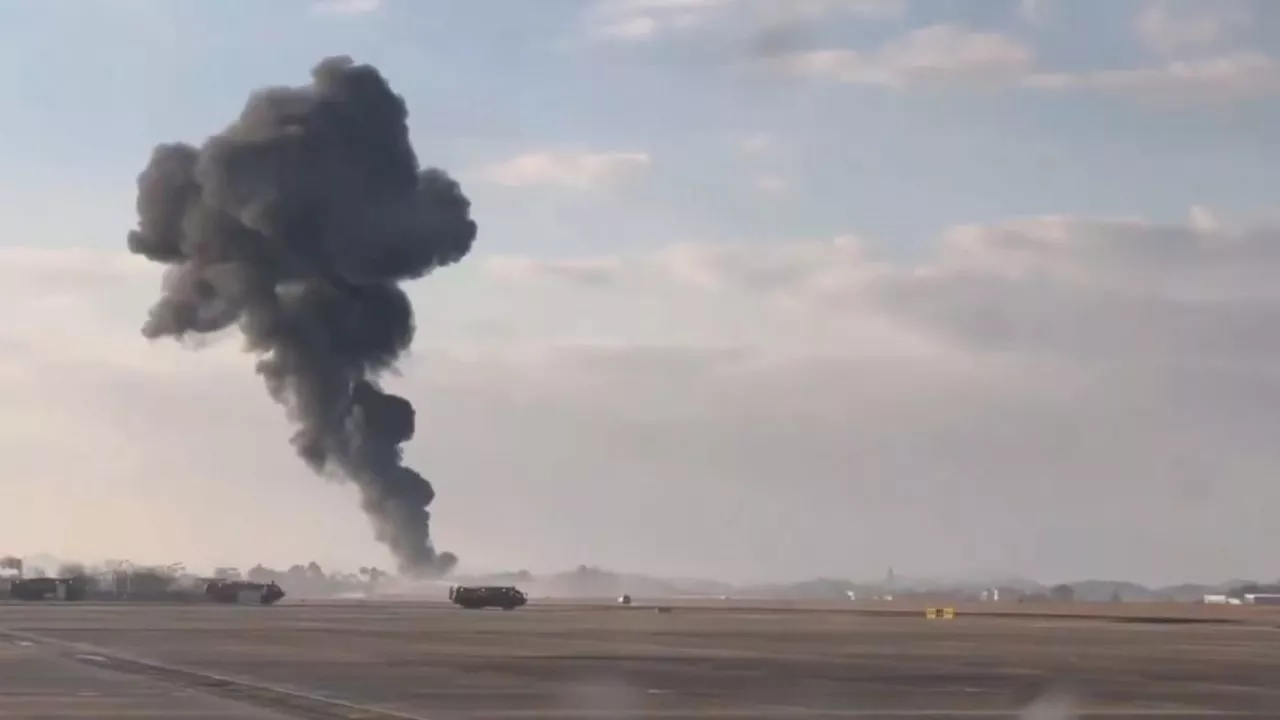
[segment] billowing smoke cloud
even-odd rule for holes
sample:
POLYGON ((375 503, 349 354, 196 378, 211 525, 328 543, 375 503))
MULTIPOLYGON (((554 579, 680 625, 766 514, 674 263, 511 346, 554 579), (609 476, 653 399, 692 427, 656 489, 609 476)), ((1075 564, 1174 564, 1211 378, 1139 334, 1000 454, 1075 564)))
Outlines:
POLYGON ((414 334, 413 307, 397 284, 461 260, 471 249, 478 230, 458 184, 442 169, 421 169, 409 139, 406 105, 375 68, 335 56, 315 66, 310 86, 268 88, 252 93, 238 120, 198 148, 187 144, 159 145, 138 180, 138 229, 128 234, 129 250, 168 266, 162 293, 142 331, 149 339, 211 333, 239 324, 271 396, 285 407, 298 428, 293 440, 299 454, 315 471, 347 478, 359 487, 363 508, 372 520, 377 538, 394 552, 403 573, 441 575, 457 562, 452 553, 436 553, 430 537, 428 509, 435 493, 426 479, 403 464, 400 446, 414 434, 415 412, 409 401, 381 390, 375 380, 409 347, 414 334))

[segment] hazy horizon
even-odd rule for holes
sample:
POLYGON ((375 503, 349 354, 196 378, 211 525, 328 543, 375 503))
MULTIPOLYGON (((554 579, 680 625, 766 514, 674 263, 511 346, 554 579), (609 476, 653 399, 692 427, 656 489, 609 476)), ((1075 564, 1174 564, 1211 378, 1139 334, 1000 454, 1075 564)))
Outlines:
POLYGON ((1280 414, 1277 175, 1280 153, 1280 13, 1264 0, 932 3, 916 0, 552 0, 529 5, 485 0, 283 0, 267 4, 55 0, 0 5, 0 52, 11 88, 0 114, 0 206, 10 225, 0 244, 0 391, 7 400, 0 464, 9 495, 0 553, 237 565, 392 566, 349 486, 316 478, 295 455, 285 413, 268 398, 235 332, 199 350, 144 340, 139 330, 161 286, 159 269, 127 253, 125 235, 135 224, 136 178, 158 142, 199 142, 234 119, 255 88, 306 83, 313 64, 336 53, 376 66, 406 99, 419 160, 448 170, 471 200, 480 235, 469 257, 408 286, 418 314, 415 348, 386 385, 418 406, 418 428, 406 458, 436 486, 431 523, 438 548, 459 554, 460 570, 594 566, 658 575, 757 581, 814 577, 947 576, 997 572, 1037 578, 1128 578, 1148 584, 1274 577, 1273 510, 1280 501, 1280 414))
MULTIPOLYGON (((389 576, 410 582, 424 582, 430 584, 450 583, 469 578, 492 578, 528 572, 536 582, 572 575, 583 569, 621 577, 645 578, 652 581, 691 585, 706 584, 746 589, 772 586, 783 587, 826 581, 878 587, 891 586, 906 590, 933 587, 959 587, 1011 583, 1017 585, 1030 583, 1046 587, 1061 583, 1129 583, 1154 590, 1184 585, 1218 586, 1225 584, 1254 582, 1265 583, 1277 582, 1274 576, 1244 577, 1189 577, 1163 582, 1145 582, 1137 578, 1097 576, 1063 577, 1048 577, 1011 572, 977 570, 958 574, 920 575, 895 571, 891 579, 885 574, 877 576, 807 575, 754 578, 748 577, 730 578, 707 575, 672 575, 659 572, 636 572, 623 567, 569 565, 536 568, 464 568, 441 579, 405 578, 390 571, 389 576)), ((294 567, 304 567, 311 561, 301 560, 278 564, 250 562, 207 565, 190 565, 179 560, 171 562, 155 562, 126 558, 60 558, 47 553, 37 552, 23 557, 28 575, 35 570, 56 576, 63 568, 73 566, 96 572, 122 561, 139 569, 180 568, 179 572, 201 577, 212 576, 221 568, 232 568, 243 574, 260 565, 274 572, 285 572, 294 567)), ((319 563, 326 576, 358 575, 364 566, 329 566, 319 563)), ((386 567, 377 567, 385 573, 386 567)))

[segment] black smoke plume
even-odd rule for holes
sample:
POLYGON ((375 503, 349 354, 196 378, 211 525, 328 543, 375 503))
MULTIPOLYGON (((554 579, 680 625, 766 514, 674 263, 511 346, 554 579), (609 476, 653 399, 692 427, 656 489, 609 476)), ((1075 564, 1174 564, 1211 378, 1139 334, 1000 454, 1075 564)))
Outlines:
POLYGON ((298 429, 292 440, 302 458, 317 472, 340 475, 356 483, 378 539, 393 551, 403 572, 419 575, 443 575, 457 562, 452 553, 437 553, 430 539, 428 509, 435 493, 428 480, 403 464, 401 446, 414 434, 415 412, 408 400, 382 391, 376 381, 411 344, 415 329, 411 302, 397 284, 461 260, 471 249, 478 230, 459 184, 440 168, 421 169, 409 138, 406 105, 375 68, 335 56, 318 63, 308 86, 268 88, 253 92, 236 122, 198 147, 182 143, 159 145, 138 180, 138 229, 128 234, 129 250, 167 266, 162 293, 142 331, 151 339, 218 332, 238 322, 271 396, 285 407, 298 429))

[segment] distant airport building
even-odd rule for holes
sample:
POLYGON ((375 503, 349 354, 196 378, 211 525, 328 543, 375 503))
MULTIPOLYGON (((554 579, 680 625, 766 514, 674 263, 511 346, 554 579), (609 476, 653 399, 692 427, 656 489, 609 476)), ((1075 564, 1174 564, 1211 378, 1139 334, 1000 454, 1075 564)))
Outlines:
POLYGON ((1242 603, 1241 599, 1224 594, 1207 594, 1203 596, 1203 604, 1230 604, 1234 605, 1242 603))
POLYGON ((10 556, 0 558, 0 594, 7 596, 11 592, 11 588, 14 583, 20 581, 23 577, 23 572, 24 568, 22 559, 10 556))
POLYGON ((1266 605, 1280 605, 1280 594, 1264 593, 1253 593, 1249 594, 1244 594, 1243 599, 1245 604, 1266 605))

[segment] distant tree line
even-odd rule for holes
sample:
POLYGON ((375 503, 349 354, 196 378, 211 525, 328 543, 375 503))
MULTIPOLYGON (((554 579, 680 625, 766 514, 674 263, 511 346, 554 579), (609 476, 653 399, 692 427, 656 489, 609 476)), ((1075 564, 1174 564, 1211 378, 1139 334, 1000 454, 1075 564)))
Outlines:
POLYGON ((390 577, 390 573, 373 566, 362 566, 354 572, 344 571, 327 572, 314 560, 305 565, 295 564, 284 571, 257 564, 242 573, 237 567, 220 567, 215 569, 214 577, 233 580, 241 579, 260 583, 275 582, 292 594, 303 596, 328 596, 353 592, 361 592, 371 589, 390 577))
MULTIPOLYGON (((109 560, 95 565, 73 562, 63 562, 52 576, 62 578, 80 578, 94 594, 144 597, 184 593, 202 589, 204 583, 211 579, 243 580, 263 583, 276 582, 292 595, 320 597, 369 591, 391 575, 375 566, 363 566, 354 572, 326 572, 315 560, 306 564, 295 564, 284 570, 277 569, 258 564, 242 572, 239 568, 228 566, 217 567, 211 576, 191 573, 181 562, 165 565, 139 565, 127 560, 109 560)), ((49 571, 39 566, 25 566, 19 558, 0 558, 0 570, 7 570, 10 576, 33 578, 50 577, 49 571)))
MULTIPOLYGON (((911 598, 985 599, 986 585, 918 584, 899 579, 891 586, 879 583, 860 583, 838 578, 817 578, 800 582, 739 586, 712 580, 677 580, 617 572, 590 565, 580 565, 571 570, 536 576, 527 570, 451 577, 449 583, 515 585, 539 595, 571 597, 616 597, 623 593, 639 596, 661 597, 674 595, 834 600, 890 598, 903 602, 911 598)), ((20 557, 0 557, 0 580, 16 575, 31 578, 49 576, 46 567, 56 567, 56 577, 83 577, 90 586, 105 594, 150 596, 175 593, 202 592, 205 580, 215 578, 279 584, 293 597, 325 597, 372 592, 393 575, 374 566, 363 566, 354 571, 325 571, 317 561, 277 569, 259 563, 247 569, 228 566, 217 567, 210 576, 190 572, 181 562, 167 565, 141 565, 125 560, 111 560, 90 566, 79 563, 63 563, 44 555, 25 566, 20 557)), ((1251 593, 1280 593, 1280 584, 1238 580, 1213 586, 1190 583, 1153 589, 1125 581, 1092 580, 1048 585, 1014 579, 1015 584, 999 584, 999 600, 1019 602, 1107 602, 1163 601, 1198 602, 1207 593, 1225 593, 1236 598, 1251 593)))

